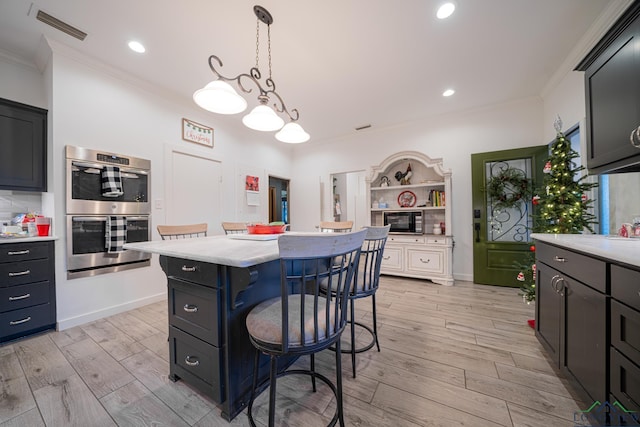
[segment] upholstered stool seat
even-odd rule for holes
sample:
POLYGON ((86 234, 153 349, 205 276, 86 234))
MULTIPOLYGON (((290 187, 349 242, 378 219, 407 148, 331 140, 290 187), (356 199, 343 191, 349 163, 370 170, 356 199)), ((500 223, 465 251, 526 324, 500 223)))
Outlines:
POLYGON ((269 426, 275 426, 275 407, 277 378, 288 375, 303 374, 311 378, 312 391, 316 392, 316 379, 326 384, 336 397, 336 411, 329 425, 333 426, 338 422, 344 427, 342 396, 342 376, 340 346, 340 338, 347 322, 347 306, 355 272, 357 268, 366 230, 352 233, 315 233, 311 235, 281 235, 278 240, 281 280, 281 295, 258 304, 250 310, 246 320, 250 341, 257 350, 254 363, 253 386, 251 397, 247 409, 247 415, 251 426, 255 426, 252 409, 256 396, 269 387, 269 426), (315 353, 336 345, 336 377, 335 384, 327 377, 315 371, 315 353), (310 355, 310 369, 296 369, 278 370, 278 358, 282 356, 296 357, 310 355), (261 353, 270 357, 270 374, 268 381, 258 384, 261 353), (320 287, 321 281, 336 291, 322 294, 320 287))

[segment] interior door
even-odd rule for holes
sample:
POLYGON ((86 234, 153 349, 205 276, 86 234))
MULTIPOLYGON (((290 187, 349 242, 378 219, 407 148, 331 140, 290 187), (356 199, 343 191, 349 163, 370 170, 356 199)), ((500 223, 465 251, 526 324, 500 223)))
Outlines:
POLYGON ((517 264, 525 262, 530 246, 532 204, 530 198, 510 208, 501 207, 497 200, 492 200, 485 190, 490 179, 508 169, 518 169, 533 181, 534 189, 542 184, 543 166, 548 157, 548 147, 545 145, 536 147, 472 154, 472 204, 474 273, 474 283, 516 287, 520 285, 516 278, 519 270, 517 264))
POLYGON ((208 223, 209 235, 221 233, 221 163, 198 152, 179 149, 170 149, 168 167, 171 171, 166 176, 165 184, 166 188, 166 223, 173 225, 200 223, 208 223))

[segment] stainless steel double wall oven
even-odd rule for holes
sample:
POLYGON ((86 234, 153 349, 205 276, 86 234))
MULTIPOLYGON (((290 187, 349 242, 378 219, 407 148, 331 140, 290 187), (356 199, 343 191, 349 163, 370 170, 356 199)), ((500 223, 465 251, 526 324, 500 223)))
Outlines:
POLYGON ((126 224, 124 243, 147 241, 151 239, 150 223, 150 160, 73 146, 66 146, 66 184, 67 274, 68 278, 76 278, 146 266, 150 264, 150 255, 138 251, 124 250, 109 253, 107 246, 110 218, 119 220, 126 224), (117 166, 122 189, 121 195, 108 197, 103 194, 102 179, 105 166, 117 166))

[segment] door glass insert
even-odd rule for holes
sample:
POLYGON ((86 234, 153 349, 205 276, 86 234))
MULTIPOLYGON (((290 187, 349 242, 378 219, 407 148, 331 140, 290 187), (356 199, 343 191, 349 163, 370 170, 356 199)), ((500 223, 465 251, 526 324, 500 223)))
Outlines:
MULTIPOLYGON (((527 196, 517 200, 507 206, 500 199, 493 197, 487 192, 486 214, 487 222, 487 242, 516 242, 521 243, 530 241, 530 232, 532 221, 529 214, 532 208, 531 203, 531 197, 527 196)), ((485 163, 485 183, 489 183, 494 178, 507 175, 518 174, 532 180, 532 174, 531 158, 522 158, 503 161, 489 162, 485 163)), ((503 182, 502 187, 502 194, 510 201, 522 191, 513 186, 510 182, 503 182)))

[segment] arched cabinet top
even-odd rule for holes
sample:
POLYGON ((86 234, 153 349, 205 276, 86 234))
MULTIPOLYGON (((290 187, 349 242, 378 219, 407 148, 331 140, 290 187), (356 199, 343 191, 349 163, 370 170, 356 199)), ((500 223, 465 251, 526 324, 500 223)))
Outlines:
POLYGON ((451 173, 450 169, 444 169, 442 159, 438 158, 433 159, 423 153, 415 151, 404 151, 389 156, 378 165, 372 166, 367 181, 371 186, 375 186, 382 176, 386 176, 393 181, 395 172, 405 172, 409 164, 411 168, 415 175, 422 181, 445 181, 450 179, 451 173))

